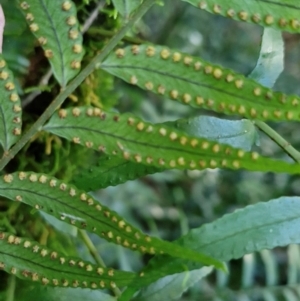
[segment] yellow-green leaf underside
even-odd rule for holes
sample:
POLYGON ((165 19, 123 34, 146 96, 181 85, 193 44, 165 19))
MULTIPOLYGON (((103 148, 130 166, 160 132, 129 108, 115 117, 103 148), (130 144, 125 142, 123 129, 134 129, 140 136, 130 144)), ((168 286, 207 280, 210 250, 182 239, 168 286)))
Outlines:
POLYGON ((300 173, 300 165, 279 161, 264 157, 260 157, 256 152, 249 152, 212 141, 196 137, 190 136, 185 133, 165 125, 158 125, 147 123, 130 114, 120 114, 104 112, 99 109, 88 107, 78 107, 73 109, 61 110, 55 114, 44 128, 45 130, 74 142, 96 150, 134 162, 166 169, 192 169, 215 168, 219 167, 235 169, 243 168, 255 171, 266 171, 296 173, 300 173))
POLYGON ((7 151, 19 138, 21 134, 22 120, 22 113, 21 102, 15 87, 13 75, 11 71, 8 68, 4 59, 2 55, 0 55, 0 142, 4 150, 7 151))
POLYGON ((100 67, 112 74, 124 80, 141 88, 152 92, 197 108, 203 108, 230 115, 238 115, 252 119, 269 120, 300 120, 300 98, 297 96, 288 96, 265 87, 255 81, 233 71, 205 61, 200 58, 192 56, 160 46, 140 45, 142 46, 133 45, 135 46, 117 49, 115 53, 112 53, 100 67))
POLYGON ((182 0, 200 8, 214 14, 234 19, 234 20, 252 23, 267 27, 271 27, 278 30, 287 31, 294 33, 300 32, 300 2, 297 0, 224 0, 182 0))
POLYGON ((61 287, 77 287, 95 289, 113 288, 117 286, 123 287, 128 285, 132 280, 136 278, 136 274, 129 272, 117 271, 112 269, 104 268, 78 258, 65 256, 38 243, 29 239, 16 236, 10 233, 0 232, 0 270, 4 270, 11 274, 15 275, 22 279, 38 282, 47 285, 61 287))
POLYGON ((50 63, 54 74, 56 78, 62 87, 65 87, 70 79, 74 77, 78 72, 81 66, 81 61, 83 56, 82 35, 79 31, 79 25, 76 14, 76 7, 72 0, 25 0, 27 1, 17 0, 20 6, 19 6, 27 21, 30 29, 37 39, 50 63))
POLYGON ((59 180, 42 174, 19 172, 20 173, 8 174, 0 179, 0 195, 15 201, 23 202, 33 207, 38 210, 42 210, 54 216, 63 221, 82 229, 85 229, 100 236, 109 241, 143 253, 156 254, 165 253, 175 257, 193 260, 202 263, 224 269, 223 263, 212 258, 202 253, 193 251, 155 237, 151 237, 142 233, 142 232, 127 222, 119 215, 101 204, 83 191, 70 184, 66 184, 59 180))

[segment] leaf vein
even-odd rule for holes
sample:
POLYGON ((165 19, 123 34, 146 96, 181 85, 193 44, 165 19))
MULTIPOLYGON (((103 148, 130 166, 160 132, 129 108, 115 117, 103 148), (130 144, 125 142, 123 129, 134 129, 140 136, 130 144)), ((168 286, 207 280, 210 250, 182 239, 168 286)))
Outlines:
POLYGON ((286 4, 270 0, 256 0, 260 2, 268 3, 284 7, 292 8, 293 9, 300 10, 300 6, 290 4, 286 4))
MULTIPOLYGON (((37 192, 26 189, 14 188, 1 188, 1 190, 16 191, 21 191, 29 193, 52 200, 57 202, 63 206, 65 206, 67 207, 74 212, 80 212, 83 216, 85 215, 94 220, 107 226, 107 227, 115 229, 118 233, 120 231, 119 228, 118 228, 112 224, 109 224, 105 222, 105 220, 98 219, 96 216, 91 215, 87 212, 86 211, 82 211, 76 207, 72 207, 71 205, 61 201, 59 199, 41 194, 37 192)), ((125 233, 121 232, 125 235, 126 235, 126 231, 125 233)), ((133 237, 129 236, 127 237, 131 238, 133 237)))
POLYGON ((65 65, 63 53, 58 35, 57 34, 56 28, 53 22, 53 20, 48 11, 45 3, 44 0, 40 0, 41 5, 45 13, 49 20, 50 25, 51 23, 51 28, 53 32, 58 47, 61 64, 61 70, 63 81, 62 85, 64 88, 65 84, 65 71, 64 67, 65 65))
MULTIPOLYGON (((168 77, 186 82, 190 84, 209 89, 219 92, 238 99, 240 102, 246 100, 251 103, 255 104, 256 106, 259 105, 256 101, 250 98, 249 98, 245 95, 246 94, 240 95, 217 88, 211 85, 199 83, 199 82, 173 74, 152 69, 145 67, 126 65, 110 65, 104 64, 100 66, 104 68, 117 68, 121 69, 123 68, 127 69, 142 70, 146 72, 159 74, 165 77, 168 77)), ((268 103, 269 107, 273 105, 272 103, 268 103)))
MULTIPOLYGON (((109 133, 99 130, 86 127, 82 126, 78 126, 72 125, 74 126, 47 126, 43 129, 49 130, 54 129, 69 129, 82 130, 99 134, 105 135, 127 142, 135 144, 138 144, 146 147, 150 147, 155 149, 159 148, 159 149, 175 151, 182 152, 183 150, 179 148, 166 146, 156 145, 155 145, 148 143, 130 139, 116 135, 116 134, 109 133)), ((204 153, 199 150, 199 152, 198 152, 185 149, 184 150, 185 153, 193 155, 202 156, 207 156, 208 154, 204 153)), ((221 157, 210 152, 209 155, 209 158, 219 158, 221 157)), ((200 140, 202 138, 196 138, 200 140)))

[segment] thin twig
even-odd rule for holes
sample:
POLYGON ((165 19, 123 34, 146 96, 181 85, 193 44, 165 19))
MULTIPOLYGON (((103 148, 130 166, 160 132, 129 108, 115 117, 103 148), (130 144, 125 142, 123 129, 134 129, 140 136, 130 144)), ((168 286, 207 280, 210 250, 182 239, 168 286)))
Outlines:
POLYGON ((103 260, 99 254, 96 248, 91 240, 87 234, 86 231, 82 230, 79 231, 79 232, 82 238, 90 253, 97 263, 103 267, 107 267, 106 266, 103 260))
POLYGON ((277 144, 292 158, 297 162, 300 163, 300 153, 287 141, 279 134, 263 121, 255 120, 254 123, 257 127, 267 135, 277 144))
POLYGON ((12 274, 9 278, 8 288, 6 292, 6 299, 4 300, 9 301, 14 301, 15 297, 16 283, 16 277, 13 275, 12 274))
MULTIPOLYGON (((115 35, 115 33, 114 31, 110 31, 102 28, 90 28, 87 32, 87 34, 92 35, 90 36, 98 35, 106 37, 111 37, 115 35)), ((139 38, 127 36, 126 36, 121 40, 131 43, 138 44, 143 44, 148 42, 144 40, 139 38)))
POLYGON ((83 26, 81 31, 83 34, 89 29, 92 24, 97 18, 100 10, 103 9, 106 3, 106 1, 100 1, 96 7, 92 12, 89 17, 85 22, 83 26))
MULTIPOLYGON (((35 91, 29 94, 22 102, 22 108, 24 108, 32 102, 36 97, 42 93, 42 92, 40 89, 39 91, 35 91)), ((39 87, 43 86, 47 86, 50 79, 53 73, 50 67, 47 72, 41 79, 38 85, 39 87)))
POLYGON ((8 163, 24 146, 38 131, 40 131, 45 122, 52 116, 56 109, 60 107, 65 100, 85 79, 85 78, 91 74, 97 65, 102 62, 105 58, 113 49, 125 35, 128 30, 132 27, 134 23, 144 15, 150 7, 154 4, 156 0, 145 0, 142 5, 138 8, 136 12, 129 20, 108 43, 97 56, 95 56, 87 66, 70 82, 66 88, 62 90, 59 94, 48 107, 40 117, 32 126, 21 138, 9 151, 4 153, 2 158, 0 161, 0 170, 2 170, 8 163))
MULTIPOLYGON (((98 264, 105 268, 106 268, 106 266, 102 258, 98 252, 95 246, 88 235, 87 235, 86 231, 82 230, 80 230, 79 233, 80 234, 82 239, 89 251, 91 255, 98 264)), ((113 288, 112 290, 116 297, 119 297, 121 295, 121 291, 120 290, 117 286, 116 288, 113 288)))

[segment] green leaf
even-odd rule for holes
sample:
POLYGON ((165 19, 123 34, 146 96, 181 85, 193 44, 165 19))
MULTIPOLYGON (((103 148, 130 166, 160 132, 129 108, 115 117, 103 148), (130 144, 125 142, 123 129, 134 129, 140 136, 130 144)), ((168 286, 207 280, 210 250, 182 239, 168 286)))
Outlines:
POLYGON ((120 14, 126 18, 128 18, 133 10, 134 10, 140 5, 142 1, 140 0, 112 0, 113 4, 120 14))
POLYGON ((98 290, 91 290, 87 289, 83 290, 80 288, 77 289, 73 288, 58 288, 39 285, 35 285, 34 287, 26 285, 25 287, 20 289, 20 283, 18 283, 18 288, 15 293, 15 300, 30 301, 34 300, 35 301, 81 301, 85 300, 92 301, 116 301, 116 298, 113 297, 98 290))
POLYGON ((111 156, 101 156, 98 161, 96 165, 79 171, 74 177, 72 181, 78 189, 83 189, 87 191, 94 191, 98 189, 105 188, 109 186, 114 186, 118 185, 127 181, 136 179, 146 175, 156 173, 162 170, 151 166, 139 164, 133 162, 129 162, 124 159, 111 156))
POLYGON ((299 20, 300 6, 298 0, 249 0, 251 1, 243 0, 228 0, 224 1, 218 0, 207 0, 203 1, 199 0, 182 0, 202 9, 203 9, 211 13, 224 16, 239 21, 254 23, 266 27, 270 27, 284 31, 288 31, 293 33, 300 32, 300 18, 299 20))
MULTIPOLYGON (((243 255, 267 249, 272 249, 276 247, 288 245, 292 243, 300 243, 300 217, 298 213, 300 209, 300 197, 282 197, 271 201, 248 206, 226 215, 219 219, 213 222, 192 230, 186 235, 179 239, 176 243, 195 250, 200 250, 220 260, 227 261, 234 259, 241 258, 243 255)), ((167 256, 155 256, 150 262, 144 271, 149 277, 157 275, 157 279, 161 278, 163 274, 167 275, 172 273, 178 273, 182 271, 196 269, 200 267, 193 263, 171 258, 167 256)))
POLYGON ((57 252, 26 238, 17 237, 12 234, 4 232, 0 232, 0 269, 17 276, 22 279, 42 283, 40 284, 61 287, 77 287, 95 289, 101 289, 127 286, 137 276, 133 273, 129 272, 118 271, 101 267, 82 260, 80 258, 63 256, 57 252))
POLYGON ((22 118, 22 113, 21 102, 16 90, 13 76, 12 72, 8 69, 5 61, 2 55, 0 55, 0 91, 1 95, 0 100, 0 142, 4 150, 7 151, 18 139, 21 134, 22 118))
POLYGON ((231 70, 206 62, 199 58, 168 49, 166 47, 141 45, 137 46, 127 47, 123 49, 117 49, 115 53, 112 53, 100 67, 112 74, 119 77, 128 82, 136 85, 142 88, 194 107, 199 108, 199 107, 231 115, 240 115, 249 119, 272 120, 299 120, 300 109, 298 96, 287 96, 279 92, 275 92, 248 78, 231 70))
POLYGON ((196 169, 223 167, 234 169, 242 168, 259 171, 287 172, 292 173, 300 173, 300 168, 299 164, 292 164, 263 157, 259 157, 258 153, 250 153, 211 141, 186 135, 185 133, 166 126, 150 124, 140 120, 136 117, 128 114, 121 115, 113 113, 106 113, 96 108, 80 107, 66 110, 62 109, 53 116, 47 125, 45 125, 44 130, 79 144, 104 152, 108 155, 112 155, 138 163, 159 168, 196 169))
MULTIPOLYGON (((214 117, 206 116, 200 116, 186 119, 181 119, 163 124, 161 126, 165 125, 179 129, 190 135, 227 144, 233 147, 250 151, 253 145, 258 142, 258 135, 255 127, 251 121, 245 119, 241 120, 226 120, 214 117)), ((79 170, 72 180, 76 187, 89 191, 93 191, 111 186, 115 186, 130 180, 134 180, 143 176, 163 171, 164 169, 131 162, 121 158, 117 158, 113 156, 100 156, 98 162, 91 167, 79 170)))
POLYGON ((59 180, 42 174, 19 172, 20 173, 8 174, 0 179, 0 195, 10 199, 23 202, 33 207, 38 210, 42 210, 78 228, 85 229, 102 237, 107 240, 131 249, 150 254, 165 253, 170 254, 171 256, 194 260, 209 265, 213 265, 220 269, 224 269, 223 263, 212 258, 204 254, 190 250, 169 242, 161 240, 155 237, 149 237, 128 223, 121 217, 106 207, 101 204, 83 191, 78 190, 75 186, 66 184, 59 180))
POLYGON ((18 35, 18 36, 22 34, 26 28, 27 25, 22 16, 20 12, 17 8, 12 2, 15 0, 11 0, 11 1, 3 3, 2 6, 3 10, 5 13, 5 19, 6 21, 4 35, 18 35))
POLYGON ((178 300, 186 290, 192 286, 201 279, 207 276, 213 269, 210 267, 204 267, 200 269, 192 271, 188 271, 174 275, 167 276, 148 286, 142 289, 132 300, 135 301, 157 301, 166 300, 170 301, 174 300, 178 300))
POLYGON ((180 119, 174 122, 167 122, 166 124, 171 126, 172 125, 190 135, 203 138, 225 144, 227 144, 235 148, 243 149, 247 151, 251 150, 253 145, 258 143, 258 134, 254 125, 252 122, 246 119, 238 120, 227 120, 219 118, 208 116, 199 116, 191 118, 185 119, 180 119))
MULTIPOLYGON (((254 143, 258 142, 258 135, 255 127, 251 121, 245 119, 236 121, 232 120, 226 120, 214 117, 206 116, 201 116, 187 119, 180 119, 174 122, 169 122, 160 125, 174 127, 181 130, 190 135, 227 144, 233 147, 250 151, 254 143)), ((125 159, 112 156, 100 156, 99 160, 91 167, 79 170, 72 180, 76 187, 89 191, 93 191, 111 186, 115 186, 130 180, 134 180, 143 176, 163 171, 165 169, 140 164, 133 162, 129 162, 125 159)))
POLYGON ((265 28, 264 30, 259 58, 256 67, 248 77, 257 81, 263 85, 272 88, 284 68, 284 45, 281 33, 277 31, 270 28, 265 28))
POLYGON ((76 14, 76 5, 70 0, 60 0, 56 1, 50 0, 18 0, 21 9, 28 23, 30 29, 37 39, 44 51, 45 56, 49 59, 53 72, 57 80, 62 87, 65 87, 69 80, 73 78, 78 72, 81 66, 81 61, 83 56, 82 37, 81 33, 79 31, 79 26, 76 14))

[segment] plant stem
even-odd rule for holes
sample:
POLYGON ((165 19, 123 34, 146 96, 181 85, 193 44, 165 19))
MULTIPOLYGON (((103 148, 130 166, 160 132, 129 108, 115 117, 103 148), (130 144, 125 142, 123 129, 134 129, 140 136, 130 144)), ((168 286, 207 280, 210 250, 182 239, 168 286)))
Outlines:
MULTIPOLYGON (((115 35, 115 32, 113 31, 108 30, 101 28, 91 27, 87 32, 87 34, 94 36, 94 35, 98 35, 106 37, 111 37, 115 35)), ((127 36, 125 36, 121 39, 124 41, 136 44, 142 44, 148 42, 139 38, 127 36)))
POLYGON ((89 29, 92 24, 97 18, 100 10, 103 9, 106 4, 106 1, 100 1, 96 7, 90 15, 88 19, 87 19, 82 27, 81 32, 84 33, 89 29))
POLYGON ((81 236, 90 253, 97 263, 103 267, 107 267, 106 266, 103 260, 99 254, 96 248, 91 240, 87 234, 86 231, 82 230, 80 230, 79 233, 81 236))
MULTIPOLYGON (((105 268, 106 266, 102 258, 99 254, 95 246, 88 235, 87 235, 86 231, 82 230, 80 230, 79 233, 80 234, 83 241, 87 247, 91 255, 98 264, 105 268)), ((119 288, 117 287, 113 289, 112 290, 116 297, 118 297, 122 294, 119 288)))
POLYGON ((13 275, 12 274, 9 278, 9 282, 8 287, 6 294, 6 299, 4 300, 9 301, 14 301, 15 292, 16 286, 16 277, 13 275))
POLYGON ((142 5, 138 8, 136 12, 129 20, 116 34, 107 44, 98 55, 94 57, 88 65, 72 80, 66 88, 62 90, 59 94, 48 107, 40 117, 32 126, 21 138, 9 151, 4 153, 0 161, 0 170, 2 170, 8 163, 24 146, 38 131, 40 131, 45 122, 52 116, 56 109, 60 107, 65 100, 84 80, 88 76, 92 73, 96 66, 105 59, 105 58, 125 35, 126 33, 138 19, 140 19, 155 2, 157 0, 145 0, 142 5))
MULTIPOLYGON (((42 92, 40 89, 39 91, 35 91, 29 94, 22 102, 22 107, 23 109, 33 101, 36 97, 42 93, 42 92)), ((53 73, 51 68, 49 68, 46 74, 43 76, 38 84, 38 87, 43 86, 47 86, 50 79, 53 73)))
POLYGON ((264 122, 263 121, 255 120, 254 123, 257 127, 267 135, 277 144, 292 158, 297 162, 300 163, 300 153, 287 141, 280 135, 268 125, 264 122))

